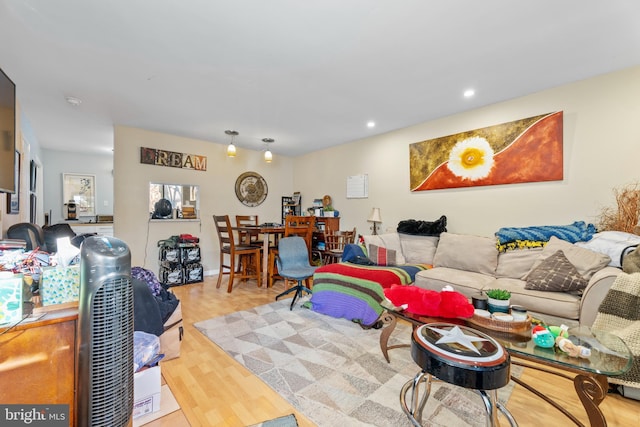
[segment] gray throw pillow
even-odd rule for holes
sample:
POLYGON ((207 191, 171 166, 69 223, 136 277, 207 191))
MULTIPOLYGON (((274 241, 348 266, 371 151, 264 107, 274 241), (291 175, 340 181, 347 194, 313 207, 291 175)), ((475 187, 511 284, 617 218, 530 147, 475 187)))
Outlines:
POLYGON ((562 250, 559 250, 552 255, 544 260, 527 275, 525 289, 532 290, 555 292, 561 292, 580 291, 585 289, 588 284, 588 280, 581 276, 574 265, 569 261, 562 250))
MULTIPOLYGON (((541 254, 540 262, 560 250, 562 250, 567 259, 574 265, 577 270, 584 278, 588 280, 598 271, 602 269, 609 264, 611 260, 609 256, 604 254, 599 253, 577 246, 576 245, 552 236, 549 241, 545 246, 541 254)), ((539 265, 539 262, 532 266, 532 270, 539 265)))

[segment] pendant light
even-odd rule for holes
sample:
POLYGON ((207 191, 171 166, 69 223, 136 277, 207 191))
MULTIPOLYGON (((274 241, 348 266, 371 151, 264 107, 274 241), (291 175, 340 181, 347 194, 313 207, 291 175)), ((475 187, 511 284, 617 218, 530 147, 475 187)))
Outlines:
POLYGON ((237 131, 233 130, 225 130, 225 134, 229 135, 231 138, 231 140, 227 148, 227 156, 230 157, 235 157, 236 155, 236 148, 234 144, 233 144, 235 136, 239 134, 237 131))
POLYGON ((269 144, 273 143, 275 139, 269 138, 264 138, 261 140, 265 143, 266 149, 266 150, 264 154, 264 158, 265 162, 270 163, 272 162, 273 156, 269 148, 269 144))

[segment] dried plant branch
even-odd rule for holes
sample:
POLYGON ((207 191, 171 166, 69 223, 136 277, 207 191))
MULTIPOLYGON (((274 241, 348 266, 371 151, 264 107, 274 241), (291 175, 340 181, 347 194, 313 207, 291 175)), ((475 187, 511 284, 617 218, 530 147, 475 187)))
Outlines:
POLYGON ((597 224, 598 231, 620 231, 638 234, 639 229, 640 205, 640 183, 634 183, 626 186, 620 189, 613 189, 617 206, 604 208, 601 212, 597 224))

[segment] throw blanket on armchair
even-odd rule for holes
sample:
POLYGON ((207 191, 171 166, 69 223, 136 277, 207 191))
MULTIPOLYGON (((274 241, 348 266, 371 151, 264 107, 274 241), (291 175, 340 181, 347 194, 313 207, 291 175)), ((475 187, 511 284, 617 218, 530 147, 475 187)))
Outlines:
POLYGON ((638 388, 640 384, 640 273, 627 274, 622 273, 617 276, 612 286, 599 307, 592 329, 611 333, 620 337, 630 349, 633 355, 633 363, 630 370, 619 376, 610 377, 610 382, 638 388))
POLYGON ((313 279, 313 292, 310 301, 304 305, 317 312, 338 318, 345 318, 361 324, 362 326, 369 327, 374 325, 384 310, 380 304, 385 298, 382 288, 387 288, 393 285, 405 285, 413 283, 417 272, 431 267, 423 264, 396 266, 367 266, 348 263, 338 263, 322 266, 315 271, 313 279))

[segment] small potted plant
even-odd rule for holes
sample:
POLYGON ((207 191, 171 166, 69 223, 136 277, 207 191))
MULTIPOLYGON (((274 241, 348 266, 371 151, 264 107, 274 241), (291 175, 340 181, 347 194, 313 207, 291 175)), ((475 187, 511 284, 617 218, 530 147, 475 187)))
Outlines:
POLYGON ((502 312, 507 313, 509 312, 511 292, 503 289, 490 289, 484 292, 488 299, 488 308, 491 313, 496 312, 502 312))

